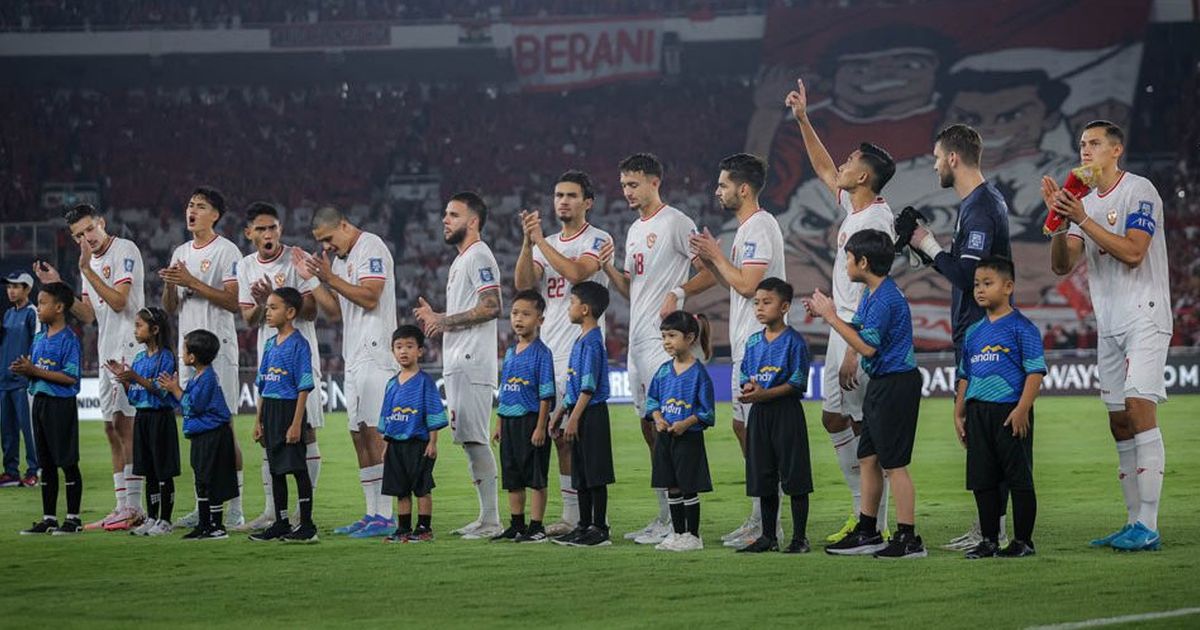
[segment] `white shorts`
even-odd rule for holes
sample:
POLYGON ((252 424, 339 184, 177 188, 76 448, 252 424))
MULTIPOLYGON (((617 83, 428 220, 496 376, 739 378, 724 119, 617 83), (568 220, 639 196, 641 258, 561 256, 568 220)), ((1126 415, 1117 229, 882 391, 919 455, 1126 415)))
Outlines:
POLYGON ((324 421, 322 397, 322 385, 320 377, 314 375, 314 388, 309 393, 306 405, 306 420, 309 425, 315 429, 324 427, 324 421))
POLYGON ((136 412, 133 406, 129 403, 125 389, 105 366, 101 366, 99 373, 99 394, 101 414, 105 421, 112 421, 114 416, 119 413, 132 419, 136 412))
POLYGON ((565 395, 568 378, 569 359, 560 361, 556 359, 554 367, 556 397, 554 410, 560 409, 563 403, 563 399, 565 395))
POLYGON ((629 386, 633 402, 638 418, 645 419, 645 406, 648 389, 659 367, 671 358, 663 348, 661 340, 654 340, 640 343, 636 346, 631 345, 628 350, 628 356, 627 369, 629 386))
POLYGON ((443 375, 450 427, 454 443, 459 444, 471 443, 488 444, 490 436, 489 428, 492 412, 492 404, 494 397, 494 389, 490 384, 474 382, 478 380, 465 373, 458 372, 443 375))
POLYGON ((347 410, 347 427, 352 432, 358 432, 361 424, 376 429, 379 424, 388 381, 396 375, 392 370, 371 366, 363 366, 347 370, 344 374, 344 392, 347 410))
POLYGON ((1126 398, 1141 398, 1160 404, 1167 401, 1164 377, 1165 367, 1171 334, 1158 330, 1149 320, 1142 320, 1124 332, 1117 335, 1098 337, 1098 369, 1102 400, 1110 411, 1124 411, 1126 398))
POLYGON ((741 390, 741 360, 734 360, 731 365, 731 394, 732 422, 744 425, 748 418, 750 406, 737 400, 741 390))
POLYGON ((842 389, 839 380, 839 371, 848 347, 847 341, 831 329, 828 341, 824 368, 822 374, 822 411, 849 416, 856 421, 862 421, 862 409, 869 378, 859 362, 857 369, 858 386, 853 390, 847 391, 842 389))
MULTIPOLYGON (((232 363, 223 360, 218 356, 210 367, 215 371, 223 396, 230 411, 233 416, 239 415, 240 386, 239 371, 236 362, 232 363)), ((179 366, 180 387, 185 388, 195 373, 195 368, 184 365, 180 359, 179 366)))

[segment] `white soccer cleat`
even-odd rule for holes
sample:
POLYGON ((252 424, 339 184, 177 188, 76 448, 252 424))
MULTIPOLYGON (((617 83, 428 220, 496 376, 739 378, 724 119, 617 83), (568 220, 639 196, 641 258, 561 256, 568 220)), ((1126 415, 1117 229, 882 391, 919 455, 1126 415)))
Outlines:
POLYGON ((246 530, 260 531, 268 528, 275 522, 274 513, 265 511, 263 513, 245 525, 246 530))
POLYGON ((130 531, 130 534, 136 536, 147 536, 152 529, 157 525, 157 522, 146 518, 140 525, 130 531))
POLYGON ((489 540, 493 537, 503 532, 505 529, 498 524, 481 524, 476 528, 462 534, 462 540, 489 540))
POLYGON ((725 542, 733 540, 740 540, 746 538, 748 533, 761 531, 761 520, 753 517, 747 517, 745 521, 736 529, 728 533, 721 536, 721 540, 725 542))
POLYGON ((225 519, 225 529, 228 531, 247 531, 245 518, 242 510, 231 507, 226 513, 225 519))
POLYGON ((173 527, 170 522, 164 520, 160 520, 155 522, 151 529, 145 535, 149 537, 165 536, 173 533, 173 527))
POLYGON ((177 520, 174 524, 175 527, 188 528, 196 528, 199 524, 199 518, 197 510, 193 509, 192 511, 177 520))
MULTIPOLYGON (((665 522, 656 517, 656 518, 639 530, 629 532, 624 535, 624 539, 636 541, 639 538, 661 530, 664 528, 671 529, 670 522, 665 522)), ((656 543, 661 541, 661 537, 656 543)), ((665 532, 662 537, 665 537, 665 532)))
POLYGON ((983 540, 980 528, 979 522, 975 521, 969 530, 965 533, 949 541, 947 544, 943 545, 943 549, 957 551, 965 551, 973 549, 983 540))
POLYGON ((740 549, 749 545, 762 536, 762 531, 761 522, 754 521, 754 527, 748 528, 742 531, 739 537, 733 538, 723 541, 723 546, 736 549, 740 549))
POLYGON ((676 542, 670 550, 680 552, 703 550, 704 546, 701 538, 693 535, 689 532, 676 536, 676 542))
POLYGON ((457 529, 451 531, 450 534, 463 536, 469 533, 471 533, 480 528, 482 524, 480 520, 477 519, 457 529))
POLYGON ((648 528, 642 535, 635 538, 634 543, 644 545, 656 545, 664 541, 670 534, 675 533, 671 524, 661 522, 656 520, 653 528, 648 528))
POLYGON ((655 546, 655 550, 668 551, 674 551, 673 547, 678 539, 680 535, 673 531, 661 542, 655 546))

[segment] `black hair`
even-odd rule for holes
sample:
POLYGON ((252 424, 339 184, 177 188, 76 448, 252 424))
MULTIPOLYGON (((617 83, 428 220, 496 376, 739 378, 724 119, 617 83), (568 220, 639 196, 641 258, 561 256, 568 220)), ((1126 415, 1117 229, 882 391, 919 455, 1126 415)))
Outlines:
POLYGON ((564 182, 578 184, 582 190, 583 199, 595 199, 595 194, 593 184, 588 174, 579 170, 568 170, 560 175, 555 184, 564 182))
POLYGON ((1047 113, 1057 112, 1070 93, 1070 87, 1061 79, 1051 79, 1045 70, 1000 71, 961 70, 949 75, 940 90, 943 97, 942 102, 948 106, 959 93, 964 92, 991 94, 1004 90, 1025 86, 1034 87, 1038 98, 1044 105, 1047 113))
POLYGON ((598 319, 606 310, 609 304, 610 297, 608 289, 602 285, 594 281, 587 281, 573 285, 571 289, 571 294, 577 297, 580 302, 589 308, 590 312, 593 317, 598 319))
POLYGON ((777 277, 769 277, 764 279, 756 286, 756 291, 767 291, 775 293, 778 296, 786 303, 791 303, 794 297, 794 290, 793 286, 782 279, 777 277))
POLYGON ((712 359, 711 330, 710 323, 704 314, 692 314, 683 310, 678 310, 668 314, 662 321, 660 325, 660 331, 677 331, 685 336, 693 335, 698 342, 706 360, 712 359))
POLYGON ((887 151, 875 144, 864 142, 859 145, 860 158, 871 170, 873 175, 870 184, 871 189, 877 194, 881 193, 883 188, 895 174, 896 168, 895 161, 887 151))
POLYGON ((744 153, 739 153, 724 158, 719 164, 719 169, 728 173, 729 179, 738 185, 748 184, 756 195, 764 188, 767 175, 767 164, 765 160, 755 155, 744 153))
POLYGON ((862 258, 867 261, 870 272, 876 276, 888 276, 895 256, 895 248, 892 238, 883 231, 873 229, 859 230, 849 238, 844 247, 847 253, 852 254, 857 258, 862 258))
POLYGON ((391 340, 394 345, 395 341, 402 339, 411 339, 416 341, 418 348, 423 348, 425 341, 425 336, 423 332, 419 327, 409 324, 399 326, 393 333, 391 340))
POLYGON ((345 220, 345 217, 341 211, 332 206, 322 206, 315 211, 310 222, 310 226, 313 230, 319 227, 335 227, 345 220))
POLYGON ((273 294, 279 296, 286 306, 294 309, 298 315, 303 306, 303 297, 299 291, 292 287, 280 287, 273 290, 273 294))
POLYGON ((1106 136, 1111 140, 1121 145, 1125 145, 1125 134, 1121 127, 1111 121, 1105 120, 1095 120, 1088 123, 1084 126, 1084 130, 1096 128, 1100 128, 1104 129, 1106 136))
POLYGON ((72 207, 65 212, 63 217, 67 225, 70 226, 85 218, 92 217, 98 218, 100 214, 99 210, 94 206, 90 204, 79 204, 72 207))
POLYGON ((996 255, 986 257, 979 261, 976 266, 976 270, 985 269, 993 270, 1003 278, 1009 280, 1015 280, 1015 267, 1013 261, 1006 257, 996 255))
POLYGON ((979 133, 973 128, 964 124, 954 124, 945 128, 937 134, 935 142, 941 145, 944 152, 957 154, 964 164, 976 167, 980 165, 982 154, 982 139, 979 133))
POLYGON ((191 197, 200 196, 206 199, 211 206, 218 212, 218 219, 214 224, 219 221, 224 214, 226 209, 226 202, 224 196, 219 190, 212 186, 202 185, 193 190, 191 197))
POLYGON ((958 56, 957 46, 954 40, 942 31, 926 27, 919 27, 911 24, 897 25, 890 24, 858 33, 853 37, 842 37, 826 53, 822 54, 821 65, 825 76, 834 76, 841 59, 847 56, 872 54, 899 48, 910 48, 928 50, 938 61, 935 82, 942 78, 958 56))
POLYGON ((476 215, 479 219, 479 229, 481 233, 485 226, 488 215, 488 208, 482 197, 478 193, 470 191, 461 191, 451 196, 450 201, 455 201, 460 202, 466 205, 469 211, 476 215))
POLYGON ((514 304, 517 301, 527 301, 533 303, 539 314, 544 313, 546 306, 545 300, 537 290, 527 289, 517 292, 512 300, 514 304))
POLYGON ((620 172, 627 173, 639 172, 649 176, 657 177, 661 179, 664 175, 664 168, 661 162, 654 154, 648 153, 635 153, 623 159, 618 166, 620 172))
POLYGON ((64 306, 64 314, 72 308, 75 300, 75 296, 71 288, 62 282, 53 282, 45 284, 40 288, 40 292, 44 292, 48 294, 58 302, 64 306))
POLYGON ((160 350, 171 348, 171 328, 169 316, 161 307, 145 307, 138 311, 137 315, 141 319, 151 328, 154 336, 154 341, 160 350), (157 328, 156 332, 153 330, 157 328))
POLYGON ((185 334, 184 345, 186 351, 193 355, 196 363, 202 366, 210 366, 220 350, 220 342, 217 336, 208 330, 198 329, 185 334))
POLYGON ((246 211, 246 215, 245 219, 247 224, 252 223, 258 216, 265 215, 278 219, 279 215, 278 208, 273 204, 263 201, 257 201, 250 204, 246 211))

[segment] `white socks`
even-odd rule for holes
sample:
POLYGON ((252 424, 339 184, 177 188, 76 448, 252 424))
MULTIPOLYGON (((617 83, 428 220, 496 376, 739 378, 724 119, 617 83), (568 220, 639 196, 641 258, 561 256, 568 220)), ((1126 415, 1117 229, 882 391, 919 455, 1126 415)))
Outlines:
POLYGON ((127 487, 124 472, 113 472, 113 480, 116 499, 116 509, 120 510, 127 507, 127 487))
POLYGON ((237 482, 238 495, 229 501, 229 511, 234 512, 243 513, 243 501, 242 501, 244 482, 244 472, 240 470, 236 472, 237 482))
POLYGON ((368 516, 374 516, 376 513, 376 494, 374 490, 374 483, 381 480, 376 480, 372 475, 373 467, 363 467, 359 469, 360 484, 364 495, 365 503, 365 509, 364 514, 368 516))
POLYGON ((128 464, 124 466, 124 472, 126 492, 126 506, 131 509, 140 509, 142 502, 142 490, 144 483, 144 478, 137 476, 133 473, 133 464, 128 464))
POLYGON ((885 473, 880 502, 876 516, 877 518, 878 530, 881 534, 888 530, 888 505, 890 482, 888 475, 885 473))
POLYGON ((1157 519, 1165 466, 1165 450, 1160 431, 1158 427, 1136 434, 1134 439, 1137 459, 1136 480, 1139 502, 1138 521, 1153 531, 1158 531, 1157 519))
POLYGON ((392 497, 382 495, 382 479, 385 466, 381 463, 366 468, 369 476, 370 490, 372 494, 374 506, 374 510, 373 514, 391 520, 394 514, 392 497))
POLYGON ((579 508, 577 491, 573 488, 571 475, 567 474, 560 474, 560 489, 563 506, 562 509, 562 520, 572 526, 577 525, 579 518, 579 508))
POLYGON ((273 494, 273 479, 270 472, 268 460, 264 452, 261 467, 261 474, 265 498, 264 509, 264 513, 272 515, 273 519, 275 510, 273 494))
POLYGON ((663 488, 654 488, 653 491, 655 492, 659 505, 659 511, 657 519, 663 523, 671 523, 670 511, 669 506, 667 489, 663 488))
POLYGON ((317 442, 306 445, 306 465, 314 491, 317 487, 320 474, 321 464, 321 456, 319 446, 317 442))
POLYGON ((476 488, 480 505, 479 522, 490 525, 499 525, 497 467, 492 451, 486 444, 468 443, 463 445, 468 460, 469 470, 476 488))
POLYGON ((861 480, 859 463, 857 454, 859 439, 851 427, 847 428, 839 432, 829 434, 840 469, 852 496, 853 509, 852 513, 857 516, 860 512, 861 506, 861 480))
POLYGON ((1116 448, 1118 455, 1119 469, 1119 477, 1122 493, 1127 510, 1127 524, 1132 525, 1137 522, 1140 511, 1139 485, 1137 472, 1138 464, 1138 455, 1136 439, 1116 441, 1116 448))

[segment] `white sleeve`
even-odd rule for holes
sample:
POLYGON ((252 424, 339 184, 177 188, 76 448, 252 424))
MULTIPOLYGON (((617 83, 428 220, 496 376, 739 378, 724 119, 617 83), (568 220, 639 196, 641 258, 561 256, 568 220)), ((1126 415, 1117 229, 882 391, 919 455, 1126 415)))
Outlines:
POLYGON ((678 252, 689 259, 693 258, 690 248, 689 237, 698 230, 694 220, 679 210, 674 231, 676 247, 678 252))
POLYGON ((238 288, 238 299, 239 305, 251 306, 255 303, 250 289, 253 279, 249 278, 248 263, 250 257, 256 254, 252 254, 243 258, 238 266, 237 272, 238 288))
POLYGON ((759 217, 748 225, 749 232, 743 243, 743 250, 741 254, 742 265, 755 265, 768 266, 774 256, 778 253, 774 251, 770 222, 770 218, 759 217))
POLYGON ((532 246, 532 262, 540 269, 544 270, 547 265, 547 261, 541 251, 539 246, 532 246))
POLYGON ((876 229, 884 232, 890 236, 894 242, 896 237, 894 225, 895 220, 889 209, 886 211, 881 209, 877 212, 873 212, 871 224, 867 227, 871 229, 876 229))
POLYGON ((386 251, 380 251, 385 248, 381 240, 371 239, 367 244, 369 246, 364 257, 359 262, 356 270, 359 282, 366 279, 378 279, 387 280, 388 274, 395 272, 388 269, 386 251))
POLYGON ((494 257, 484 249, 478 249, 473 252, 471 257, 468 261, 467 276, 473 289, 478 293, 490 288, 499 288, 500 284, 499 269, 494 257))
POLYGON ((238 282, 238 263, 241 258, 241 253, 231 242, 228 247, 224 248, 221 254, 222 259, 219 263, 222 271, 221 279, 221 283, 238 282))
POLYGON ((124 241, 119 243, 121 248, 117 253, 113 278, 113 286, 115 287, 124 283, 132 283, 136 276, 136 270, 142 263, 140 253, 137 249, 131 242, 124 241))

